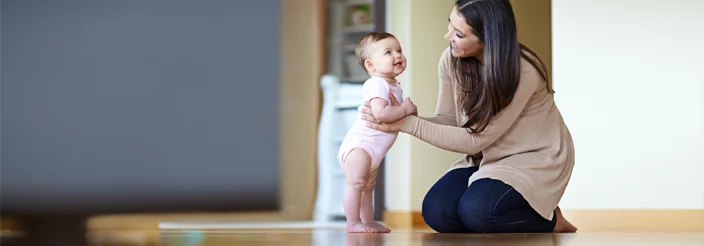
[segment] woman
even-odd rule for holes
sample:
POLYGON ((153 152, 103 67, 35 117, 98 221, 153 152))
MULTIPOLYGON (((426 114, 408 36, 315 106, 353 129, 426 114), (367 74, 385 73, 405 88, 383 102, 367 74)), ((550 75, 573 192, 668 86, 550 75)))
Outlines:
POLYGON ((439 64, 439 97, 435 117, 410 116, 395 122, 380 123, 372 116, 367 103, 359 109, 370 127, 387 132, 405 132, 442 149, 467 154, 452 165, 449 171, 430 188, 423 201, 421 214, 430 227, 439 232, 527 233, 534 232, 573 232, 577 230, 561 214, 558 205, 570 178, 574 162, 574 151, 571 136, 553 99, 553 90, 544 65, 532 51, 518 43, 513 11, 509 0, 458 0, 450 15, 446 38, 451 44, 441 56, 439 64))

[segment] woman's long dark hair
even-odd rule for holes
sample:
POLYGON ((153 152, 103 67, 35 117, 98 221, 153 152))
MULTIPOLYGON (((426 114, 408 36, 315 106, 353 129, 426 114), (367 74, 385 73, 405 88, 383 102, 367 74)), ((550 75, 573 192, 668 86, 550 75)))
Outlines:
POLYGON ((458 0, 455 4, 458 12, 464 17, 467 24, 472 28, 473 34, 477 36, 484 45, 483 56, 483 63, 474 57, 452 58, 457 78, 465 95, 458 99, 468 120, 463 126, 473 133, 482 132, 489 123, 492 118, 511 103, 520 79, 521 67, 520 62, 522 57, 531 63, 547 83, 547 89, 550 93, 554 92, 547 74, 547 68, 534 52, 518 42, 516 25, 513 10, 509 0, 458 0), (529 53, 531 57, 521 51, 529 53))

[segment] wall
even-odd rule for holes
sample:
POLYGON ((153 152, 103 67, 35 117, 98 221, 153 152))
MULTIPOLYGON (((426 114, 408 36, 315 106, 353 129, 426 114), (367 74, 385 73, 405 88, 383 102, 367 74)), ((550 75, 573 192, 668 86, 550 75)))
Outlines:
POLYGON ((188 1, 15 1, 5 0, 2 6, 2 209, 80 209, 87 205, 93 210, 154 210, 180 209, 275 210, 279 207, 280 180, 279 175, 280 48, 281 2, 277 0, 253 1, 244 5, 236 1, 212 1, 205 4, 188 1))
MULTIPOLYGON (((403 83, 405 96, 409 96, 418 107, 419 115, 430 115, 434 114, 437 101, 438 87, 437 69, 440 56, 442 52, 449 44, 443 37, 446 30, 448 16, 453 6, 454 1, 450 0, 436 1, 389 1, 387 10, 388 30, 399 38, 408 61, 407 69, 398 79, 403 83)), ((425 143, 406 134, 400 134, 397 141, 388 155, 386 183, 387 190, 386 209, 390 211, 419 211, 424 194, 436 180, 448 169, 450 164, 460 156, 457 154, 442 150, 425 143)))
POLYGON ((311 219, 315 200, 317 179, 317 135, 321 101, 320 92, 320 78, 326 70, 325 33, 327 23, 326 19, 327 5, 327 0, 282 0, 281 5, 281 13, 282 17, 280 25, 281 39, 277 41, 281 48, 281 74, 279 80, 280 88, 278 92, 281 98, 279 102, 280 111, 278 124, 280 133, 279 146, 280 154, 279 158, 281 187, 282 217, 287 220, 306 220, 311 219))
POLYGON ((552 48, 551 25, 551 0, 512 0, 511 2, 513 7, 518 31, 519 42, 525 45, 536 53, 545 64, 549 73, 552 71, 552 48))
POLYGON ((553 0, 553 72, 557 103, 574 137, 576 152, 576 165, 571 183, 563 199, 562 208, 571 209, 704 209, 704 193, 703 124, 702 120, 704 88, 704 6, 702 1, 681 0, 665 1, 646 0, 640 1, 612 0, 578 1, 553 0))
MULTIPOLYGON (((404 91, 418 106, 420 115, 424 116, 433 115, 437 104, 438 88, 438 75, 437 70, 439 58, 442 52, 449 44, 443 37, 447 30, 447 18, 454 5, 454 0, 444 0, 442 1, 389 1, 388 16, 389 31, 397 36, 401 42, 408 60, 407 70, 400 78, 404 84, 404 91)), ((389 154, 387 166, 387 211, 420 211, 423 198, 430 187, 448 170, 449 166, 462 155, 456 153, 442 150, 405 134, 401 134, 389 154)), ((513 1, 519 34, 519 40, 540 55, 544 62, 550 67, 550 0, 536 0, 529 3, 525 1, 513 1)))

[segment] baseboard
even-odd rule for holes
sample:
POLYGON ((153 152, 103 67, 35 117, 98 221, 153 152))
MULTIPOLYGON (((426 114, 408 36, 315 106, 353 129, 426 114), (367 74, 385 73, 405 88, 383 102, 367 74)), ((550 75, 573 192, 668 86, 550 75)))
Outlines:
POLYGON ((420 212, 402 211, 384 211, 383 218, 384 224, 388 227, 394 229, 404 229, 425 228, 429 228, 425 223, 420 212))
MULTIPOLYGON (((700 232, 704 231, 704 209, 697 210, 692 210, 563 210, 564 216, 578 228, 578 232, 700 232)), ((414 211, 385 211, 384 216, 384 223, 392 229, 429 228, 425 223, 420 212, 414 211)))
POLYGON ((130 214, 100 215, 91 217, 86 221, 88 230, 93 231, 126 230, 159 230, 160 223, 170 222, 174 221, 179 222, 203 222, 203 221, 216 223, 223 222, 245 222, 254 221, 258 222, 279 221, 286 221, 290 220, 277 211, 269 212, 253 212, 231 213, 187 213, 155 214, 130 214))
POLYGON ((21 230, 25 229, 25 225, 22 221, 15 218, 10 217, 0 216, 0 231, 21 230))
POLYGON ((704 209, 694 209, 692 210, 563 210, 563 215, 571 222, 582 232, 704 232, 704 209))

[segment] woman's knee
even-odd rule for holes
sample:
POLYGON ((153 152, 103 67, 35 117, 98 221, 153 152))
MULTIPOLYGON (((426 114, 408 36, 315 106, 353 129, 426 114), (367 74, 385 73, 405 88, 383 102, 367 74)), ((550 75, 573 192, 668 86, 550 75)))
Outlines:
POLYGON ((477 198, 473 198, 462 199, 458 206, 458 215, 463 224, 474 232, 483 233, 488 233, 497 232, 497 219, 490 209, 490 205, 486 203, 484 199, 477 198))
POLYGON ((510 186, 506 185, 499 181, 487 179, 477 180, 470 186, 465 194, 460 201, 457 210, 460 218, 464 225, 473 231, 483 233, 496 233, 505 232, 505 225, 501 223, 497 213, 497 206, 508 192, 513 190, 510 186))
POLYGON ((459 220, 459 216, 457 210, 457 203, 452 204, 445 200, 441 199, 441 196, 434 196, 430 192, 423 200, 421 212, 424 222, 432 229, 440 233, 461 232, 467 230, 466 229, 459 220))
POLYGON ((459 201, 465 192, 468 178, 479 168, 471 167, 469 168, 461 168, 452 170, 447 173, 430 188, 423 200, 422 207, 422 215, 426 223, 433 229, 439 232, 467 232, 467 228, 462 223, 459 218, 457 207, 459 201))
POLYGON ((439 232, 438 229, 442 229, 445 220, 451 215, 452 211, 448 210, 448 206, 441 200, 439 196, 428 193, 425 197, 422 203, 421 213, 424 220, 426 224, 435 230, 439 232))

